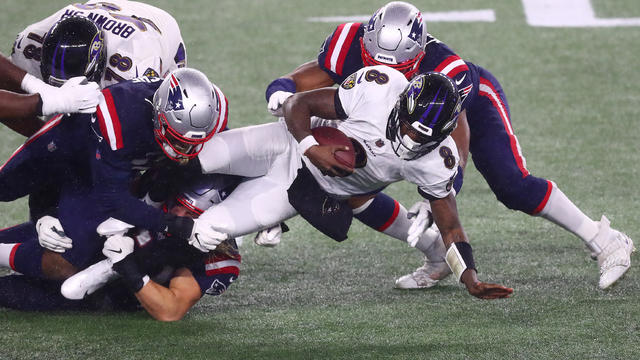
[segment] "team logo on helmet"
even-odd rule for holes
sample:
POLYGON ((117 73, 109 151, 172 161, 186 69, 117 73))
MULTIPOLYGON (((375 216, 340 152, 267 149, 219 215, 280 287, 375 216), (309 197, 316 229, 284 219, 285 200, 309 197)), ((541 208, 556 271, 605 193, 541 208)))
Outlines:
POLYGON ((355 85, 356 77, 356 73, 354 73, 345 79, 341 85, 341 87, 347 90, 352 89, 355 85))
POLYGON ((104 43, 102 32, 98 32, 94 37, 91 42, 89 53, 89 57, 86 68, 85 74, 92 72, 94 68, 96 68, 100 59, 100 56, 104 43))
POLYGON ((170 87, 168 93, 167 103, 164 110, 166 111, 177 110, 184 110, 183 102, 182 91, 179 83, 175 76, 172 74, 170 80, 170 87))
POLYGON ((413 22, 411 30, 408 36, 411 39, 417 43, 422 36, 423 32, 423 22, 420 11, 418 12, 413 22))
POLYGON ((416 100, 420 95, 424 87, 424 77, 419 77, 411 83, 407 91, 407 96, 406 94, 407 102, 407 110, 409 114, 413 113, 415 109, 417 104, 416 100))

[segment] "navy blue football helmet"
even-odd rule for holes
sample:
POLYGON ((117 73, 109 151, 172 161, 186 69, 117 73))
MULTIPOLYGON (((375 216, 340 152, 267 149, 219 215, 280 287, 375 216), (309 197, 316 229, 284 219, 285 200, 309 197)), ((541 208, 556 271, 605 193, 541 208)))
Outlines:
POLYGON ((441 73, 435 72, 429 72, 415 77, 401 94, 388 119, 386 137, 391 141, 395 154, 405 160, 411 160, 421 157, 437 147, 455 128, 457 124, 457 119, 461 109, 461 100, 457 87, 451 78, 441 73))
POLYGON ((42 48, 42 56, 40 66, 43 81, 55 86, 61 86, 68 79, 78 76, 85 76, 90 81, 99 82, 103 74, 106 62, 106 51, 103 33, 101 29, 89 19, 79 16, 73 16, 62 19, 51 28, 45 36, 42 48))

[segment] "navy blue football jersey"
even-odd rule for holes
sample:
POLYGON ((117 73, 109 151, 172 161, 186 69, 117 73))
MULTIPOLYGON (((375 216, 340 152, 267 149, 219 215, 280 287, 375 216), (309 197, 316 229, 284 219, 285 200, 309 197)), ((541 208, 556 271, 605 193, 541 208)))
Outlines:
MULTIPOLYGON (((328 36, 322 45, 317 60, 320 67, 338 84, 342 83, 349 75, 364 67, 362 59, 362 40, 364 33, 364 23, 346 23, 338 26, 334 32, 328 36)), ((442 72, 452 78, 456 83, 461 94, 463 110, 467 108, 477 94, 479 85, 479 78, 477 66, 460 58, 453 50, 430 34, 428 34, 425 50, 426 54, 420 65, 420 73, 432 71, 442 72)))

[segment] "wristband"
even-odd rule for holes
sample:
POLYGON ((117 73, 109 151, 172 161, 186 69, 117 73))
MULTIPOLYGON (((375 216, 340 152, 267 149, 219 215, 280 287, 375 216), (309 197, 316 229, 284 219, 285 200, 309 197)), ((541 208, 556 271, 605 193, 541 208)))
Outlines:
POLYGON ((446 253, 445 259, 448 266, 449 266, 457 280, 460 281, 463 272, 468 269, 476 269, 472 253, 472 249, 470 244, 466 242, 454 242, 449 248, 446 253))
POLYGON ((301 155, 304 155, 307 150, 311 147, 319 144, 313 135, 309 135, 304 138, 298 143, 298 149, 301 155))
POLYGON ((41 80, 31 74, 27 73, 23 78, 21 82, 21 89, 30 94, 40 93, 44 87, 49 86, 41 80))
POLYGON ((287 78, 278 78, 270 83, 267 88, 265 94, 267 102, 268 102, 271 96, 277 91, 283 91, 292 93, 296 93, 296 86, 295 82, 291 79, 287 78))
POLYGON ((142 287, 148 283, 150 279, 149 279, 148 275, 144 275, 140 272, 134 258, 133 252, 121 260, 117 262, 112 265, 113 270, 117 272, 122 278, 129 290, 136 293, 142 289, 142 287))

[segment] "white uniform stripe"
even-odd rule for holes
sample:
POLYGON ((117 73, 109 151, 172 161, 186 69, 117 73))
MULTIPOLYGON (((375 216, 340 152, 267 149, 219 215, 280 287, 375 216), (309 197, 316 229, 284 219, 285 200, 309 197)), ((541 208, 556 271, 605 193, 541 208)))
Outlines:
POLYGON ((227 115, 227 101, 224 95, 221 91, 217 86, 213 85, 214 89, 215 90, 220 102, 220 112, 218 121, 214 133, 217 133, 221 131, 225 123, 225 119, 227 115))
POLYGON ((104 125, 106 129, 107 133, 106 135, 109 141, 112 150, 117 150, 117 141, 112 119, 104 96, 102 96, 98 107, 100 110, 104 121, 104 125))
POLYGON ((348 49, 343 49, 344 43, 349 33, 350 28, 355 24, 351 22, 352 23, 346 23, 342 29, 340 33, 337 41, 331 55, 330 62, 330 69, 335 73, 337 69, 337 62, 341 52, 348 51, 348 49))
POLYGON ((519 142, 517 138, 513 132, 508 114, 499 96, 495 93, 491 87, 485 84, 479 83, 479 92, 487 94, 493 101, 496 105, 501 114, 502 119, 506 129, 510 136, 514 139, 518 155, 522 160, 523 167, 526 168, 526 160, 522 153, 521 148, 519 142))
POLYGON ((442 73, 446 75, 448 75, 453 70, 459 66, 466 66, 466 63, 461 59, 457 59, 459 60, 456 60, 447 65, 441 72, 442 73))
POLYGON ((226 260, 222 261, 219 261, 211 263, 206 263, 205 266, 205 270, 208 271, 214 270, 226 267, 240 267, 240 262, 236 260, 226 260))

